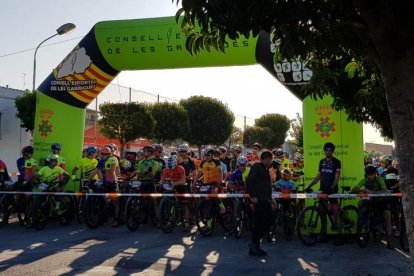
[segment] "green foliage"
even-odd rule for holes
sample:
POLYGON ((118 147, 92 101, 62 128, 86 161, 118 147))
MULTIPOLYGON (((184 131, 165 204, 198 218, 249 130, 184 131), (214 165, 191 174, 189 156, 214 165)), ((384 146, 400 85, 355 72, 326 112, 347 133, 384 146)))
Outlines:
POLYGON ((209 51, 209 45, 224 52, 226 47, 220 49, 217 45, 225 44, 227 38, 236 39, 242 36, 256 36, 263 30, 271 34, 271 38, 276 45, 274 61, 299 59, 307 62, 313 73, 310 84, 302 88, 302 96, 311 95, 315 98, 321 98, 326 94, 331 94, 334 99, 334 108, 344 109, 352 121, 372 123, 381 130, 382 135, 389 138, 393 137, 385 93, 383 76, 384 58, 379 52, 379 47, 389 47, 393 52, 393 59, 399 59, 405 55, 407 50, 414 41, 414 37, 405 35, 411 32, 410 26, 414 25, 412 17, 407 14, 411 7, 407 1, 397 1, 391 6, 391 1, 349 1, 345 0, 335 1, 278 1, 266 0, 260 1, 242 0, 238 1, 226 0, 190 0, 182 2, 182 8, 177 13, 177 21, 181 21, 181 25, 187 36, 187 50, 192 54, 196 54, 203 49, 209 51), (390 43, 381 42, 381 45, 375 45, 376 34, 386 38, 390 43), (377 22, 378 18, 384 18, 381 22, 377 22), (395 21, 392 25, 388 24, 391 20, 395 21))
POLYGON ((25 128, 27 130, 25 131, 30 131, 32 132, 34 128, 35 115, 36 107, 36 101, 37 93, 35 90, 33 93, 26 90, 24 94, 21 96, 16 98, 15 101, 15 105, 17 109, 17 112, 16 117, 20 119, 21 121, 21 127, 25 128))
POLYGON ((190 127, 190 123, 188 115, 186 110, 181 104, 164 102, 162 103, 156 103, 151 106, 151 113, 156 122, 153 138, 157 139, 161 142, 167 140, 184 139, 188 135, 190 127))
POLYGON ((270 148, 280 147, 284 143, 287 136, 287 133, 290 127, 290 120, 284 115, 273 113, 271 114, 266 114, 255 120, 255 125, 262 128, 270 128, 271 132, 268 143, 266 143, 266 147, 272 149, 270 148))
POLYGON ((272 147, 271 139, 272 135, 273 134, 271 129, 267 127, 251 126, 253 127, 247 127, 243 134, 243 137, 244 145, 251 148, 252 147, 254 143, 258 142, 259 143, 265 148, 271 149, 272 147))
POLYGON ((121 145, 121 156, 122 156, 123 147, 127 142, 142 137, 150 138, 153 133, 155 125, 155 121, 151 114, 147 105, 139 103, 106 103, 101 105, 100 106, 100 114, 102 117, 99 121, 99 125, 101 126, 101 130, 104 136, 111 139, 118 139, 121 145))
POLYGON ((289 132, 290 134, 294 139, 293 144, 300 148, 303 148, 303 120, 299 113, 297 113, 296 116, 296 120, 292 122, 291 123, 291 131, 289 132))
POLYGON ((190 131, 185 140, 190 143, 198 146, 210 144, 217 145, 223 144, 228 138, 232 132, 235 118, 233 114, 228 107, 218 100, 213 98, 201 96, 194 96, 180 101, 180 103, 187 111, 190 122, 190 131))

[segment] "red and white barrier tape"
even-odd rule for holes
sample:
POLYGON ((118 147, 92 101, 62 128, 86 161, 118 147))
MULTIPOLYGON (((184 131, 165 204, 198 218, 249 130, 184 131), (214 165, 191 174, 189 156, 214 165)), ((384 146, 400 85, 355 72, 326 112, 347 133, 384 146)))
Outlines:
MULTIPOLYGON (((168 197, 191 198, 249 198, 249 194, 191 194, 187 193, 183 194, 163 193, 85 193, 77 192, 79 193, 65 192, 34 192, 12 191, 0 191, 0 194, 9 194, 32 195, 42 195, 71 196, 98 196, 121 197, 168 197)), ((306 199, 329 198, 340 198, 345 199, 364 198, 389 197, 401 197, 401 193, 387 193, 365 194, 333 194, 329 195, 325 194, 310 193, 288 194, 277 193, 273 193, 272 196, 274 198, 289 199, 306 199)))

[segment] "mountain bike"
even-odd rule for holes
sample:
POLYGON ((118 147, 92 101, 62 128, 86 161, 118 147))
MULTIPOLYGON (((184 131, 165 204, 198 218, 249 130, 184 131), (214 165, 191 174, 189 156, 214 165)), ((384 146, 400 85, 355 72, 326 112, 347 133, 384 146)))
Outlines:
POLYGON ((372 199, 363 199, 359 210, 359 214, 357 224, 357 232, 356 234, 359 247, 363 248, 367 247, 370 236, 371 236, 375 242, 380 242, 385 235, 385 231, 384 212, 383 208, 378 208, 380 204, 385 204, 385 202, 379 202, 372 199), (368 204, 364 204, 365 201, 368 204))
MULTIPOLYGON (((248 199, 242 198, 244 197, 234 198, 233 200, 235 207, 234 207, 233 230, 233 234, 236 239, 240 239, 244 231, 252 229, 252 215, 249 204, 248 199)), ((245 191, 245 188, 243 184, 234 184, 233 189, 230 189, 229 192, 231 194, 238 194, 243 195, 245 191)))
MULTIPOLYGON (((343 234, 353 234, 356 230, 356 219, 358 215, 358 210, 355 206, 351 205, 342 206, 343 202, 343 198, 339 199, 339 210, 340 225, 337 225, 334 218, 330 202, 327 198, 319 198, 314 200, 314 205, 306 207, 301 212, 298 218, 297 225, 297 233, 301 241, 308 246, 316 245, 318 236, 322 233, 326 233, 327 223, 327 216, 331 224, 331 230, 343 234)), ((350 186, 341 186, 341 193, 350 191, 350 186)), ((311 190, 306 191, 311 193, 311 190)))
MULTIPOLYGON (((13 213, 17 216, 20 225, 24 226, 28 218, 28 213, 27 204, 28 200, 26 200, 26 195, 14 194, 0 194, 0 225, 7 225, 10 217, 13 213)), ((0 186, 2 191, 18 191, 23 189, 18 187, 18 182, 8 181, 4 181, 4 183, 0 186)))
MULTIPOLYGON (((60 223, 64 225, 68 225, 73 219, 75 215, 75 204, 76 200, 75 196, 65 195, 61 195, 47 194, 45 195, 35 195, 33 199, 32 222, 34 227, 38 230, 44 229, 47 224, 49 219, 53 218, 57 219, 60 223)), ((34 189, 35 192, 54 192, 61 191, 61 187, 66 183, 55 181, 57 182, 42 182, 37 185, 34 189)))
POLYGON ((105 194, 108 190, 105 184, 102 180, 91 180, 89 188, 90 188, 89 192, 104 194, 102 195, 86 195, 86 199, 84 203, 84 216, 85 224, 91 229, 95 229, 101 225, 104 225, 108 218, 108 216, 112 216, 115 211, 110 196, 104 195, 105 194))

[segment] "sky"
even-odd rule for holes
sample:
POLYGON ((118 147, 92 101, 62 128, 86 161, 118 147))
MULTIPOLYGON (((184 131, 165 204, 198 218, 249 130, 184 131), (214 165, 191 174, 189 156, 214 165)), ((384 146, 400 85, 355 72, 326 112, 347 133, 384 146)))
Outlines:
MULTIPOLYGON (((18 89, 32 89, 34 50, 41 41, 54 34, 56 29, 65 23, 71 22, 77 26, 74 32, 53 38, 44 43, 45 47, 39 48, 36 57, 36 86, 38 86, 66 56, 97 22, 111 20, 147 18, 174 16, 178 8, 171 0, 153 0, 149 1, 139 0, 72 0, 67 2, 52 0, 17 0, 15 1, 3 1, 0 11, 0 35, 1 39, 0 48, 0 85, 18 89)), ((278 113, 286 115, 290 119, 296 118, 296 113, 302 114, 302 103, 263 68, 259 65, 225 67, 160 70, 126 71, 119 74, 112 83, 178 100, 197 94, 216 98, 226 103, 235 114, 252 118, 257 118, 267 113, 278 113)), ((379 132, 369 125, 364 125, 364 142, 387 143, 380 137, 379 132)), ((108 91, 104 91, 101 96, 108 99, 112 96, 108 91)))

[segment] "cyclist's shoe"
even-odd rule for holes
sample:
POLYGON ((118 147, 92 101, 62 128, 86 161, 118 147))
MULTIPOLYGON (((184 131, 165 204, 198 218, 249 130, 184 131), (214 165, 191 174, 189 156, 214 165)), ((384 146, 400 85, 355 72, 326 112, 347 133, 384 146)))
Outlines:
POLYGON ((250 243, 249 246, 249 255, 256 256, 264 257, 267 256, 267 252, 261 249, 260 246, 256 245, 252 243, 250 243))

